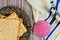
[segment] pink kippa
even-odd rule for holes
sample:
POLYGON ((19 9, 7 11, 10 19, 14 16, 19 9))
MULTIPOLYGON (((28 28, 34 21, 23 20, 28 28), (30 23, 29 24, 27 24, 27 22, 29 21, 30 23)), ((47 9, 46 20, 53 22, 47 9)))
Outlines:
POLYGON ((36 22, 34 26, 34 31, 33 29, 34 34, 36 34, 38 36, 43 38, 44 37, 49 33, 51 28, 50 24, 46 21, 41 20, 37 22, 36 22))

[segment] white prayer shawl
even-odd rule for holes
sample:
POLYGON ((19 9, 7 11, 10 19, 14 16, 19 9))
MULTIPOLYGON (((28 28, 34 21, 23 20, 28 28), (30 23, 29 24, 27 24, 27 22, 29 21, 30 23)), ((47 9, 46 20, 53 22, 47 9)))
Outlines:
MULTIPOLYGON (((60 40, 60 17, 58 15, 59 12, 60 14, 60 7, 59 9, 60 5, 59 3, 58 10, 57 9, 58 13, 57 12, 56 14, 56 10, 52 9, 52 13, 50 15, 50 10, 51 6, 50 2, 53 0, 29 0, 26 1, 32 6, 33 12, 34 17, 35 21, 36 22, 40 20, 44 20, 48 21, 51 25, 51 30, 49 34, 44 38, 47 40, 60 40)), ((40 38, 35 36, 34 34, 33 39, 34 40, 40 40, 40 38)), ((55 0, 54 0, 52 1, 54 1, 55 6, 57 1, 55 0)))

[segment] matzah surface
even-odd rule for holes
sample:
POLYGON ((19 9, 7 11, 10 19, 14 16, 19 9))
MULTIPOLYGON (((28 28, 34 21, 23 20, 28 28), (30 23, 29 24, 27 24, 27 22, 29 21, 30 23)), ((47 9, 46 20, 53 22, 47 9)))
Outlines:
POLYGON ((16 34, 18 34, 18 30, 19 22, 18 20, 14 20, 6 19, 0 19, 0 40, 17 40, 18 35, 16 34))

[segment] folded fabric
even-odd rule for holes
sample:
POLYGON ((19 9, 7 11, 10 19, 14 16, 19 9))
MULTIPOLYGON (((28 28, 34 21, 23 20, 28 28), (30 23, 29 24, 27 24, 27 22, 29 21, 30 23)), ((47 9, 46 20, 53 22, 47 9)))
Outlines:
POLYGON ((47 18, 49 14, 50 7, 50 3, 49 2, 51 1, 47 0, 27 0, 28 2, 32 7, 34 14, 33 14, 36 22, 38 20, 43 20, 47 18), (48 6, 49 6, 49 7, 48 8, 48 6))
MULTIPOLYGON (((52 0, 27 0, 27 1, 32 6, 32 9, 33 9, 33 15, 34 15, 35 22, 39 21, 39 20, 45 20, 45 21, 48 21, 51 24, 51 30, 50 33, 45 38, 46 40, 60 40, 60 17, 58 16, 58 12, 57 11, 53 9, 51 10, 51 13, 50 13, 51 4, 50 4, 50 1, 52 1, 52 0)), ((38 37, 32 36, 35 37, 33 40, 41 40, 38 37)), ((56 3, 56 0, 55 3, 56 3)), ((56 6, 54 5, 54 6, 56 6)), ((56 7, 55 7, 56 8, 56 7)), ((58 8, 59 9, 59 8, 58 8)))

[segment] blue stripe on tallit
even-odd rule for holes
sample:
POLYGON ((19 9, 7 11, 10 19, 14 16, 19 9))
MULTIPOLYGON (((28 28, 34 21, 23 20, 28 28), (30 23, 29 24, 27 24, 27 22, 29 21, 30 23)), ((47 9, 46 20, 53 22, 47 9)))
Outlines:
POLYGON ((51 12, 49 15, 45 20, 45 21, 49 19, 51 15, 51 12))
POLYGON ((57 0, 55 8, 56 8, 57 11, 58 9, 58 7, 60 0, 57 0))
POLYGON ((55 11, 55 15, 54 13, 53 18, 50 22, 51 26, 52 25, 56 18, 57 14, 55 11))
MULTIPOLYGON (((57 24, 47 37, 46 40, 48 40, 48 39, 56 29, 60 23, 60 20, 57 24)), ((58 7, 60 0, 57 0, 55 8, 53 7, 49 9, 51 10, 53 8, 54 10, 58 10, 58 7)), ((54 22, 56 18, 57 13, 55 12, 54 16, 50 23, 52 25, 54 22)))
POLYGON ((50 10, 54 9, 55 11, 55 7, 51 7, 50 10))
POLYGON ((56 18, 54 16, 50 23, 52 25, 56 18))
POLYGON ((47 37, 46 40, 48 40, 48 39, 52 34, 56 28, 57 28, 60 23, 60 20, 51 32, 47 37))

